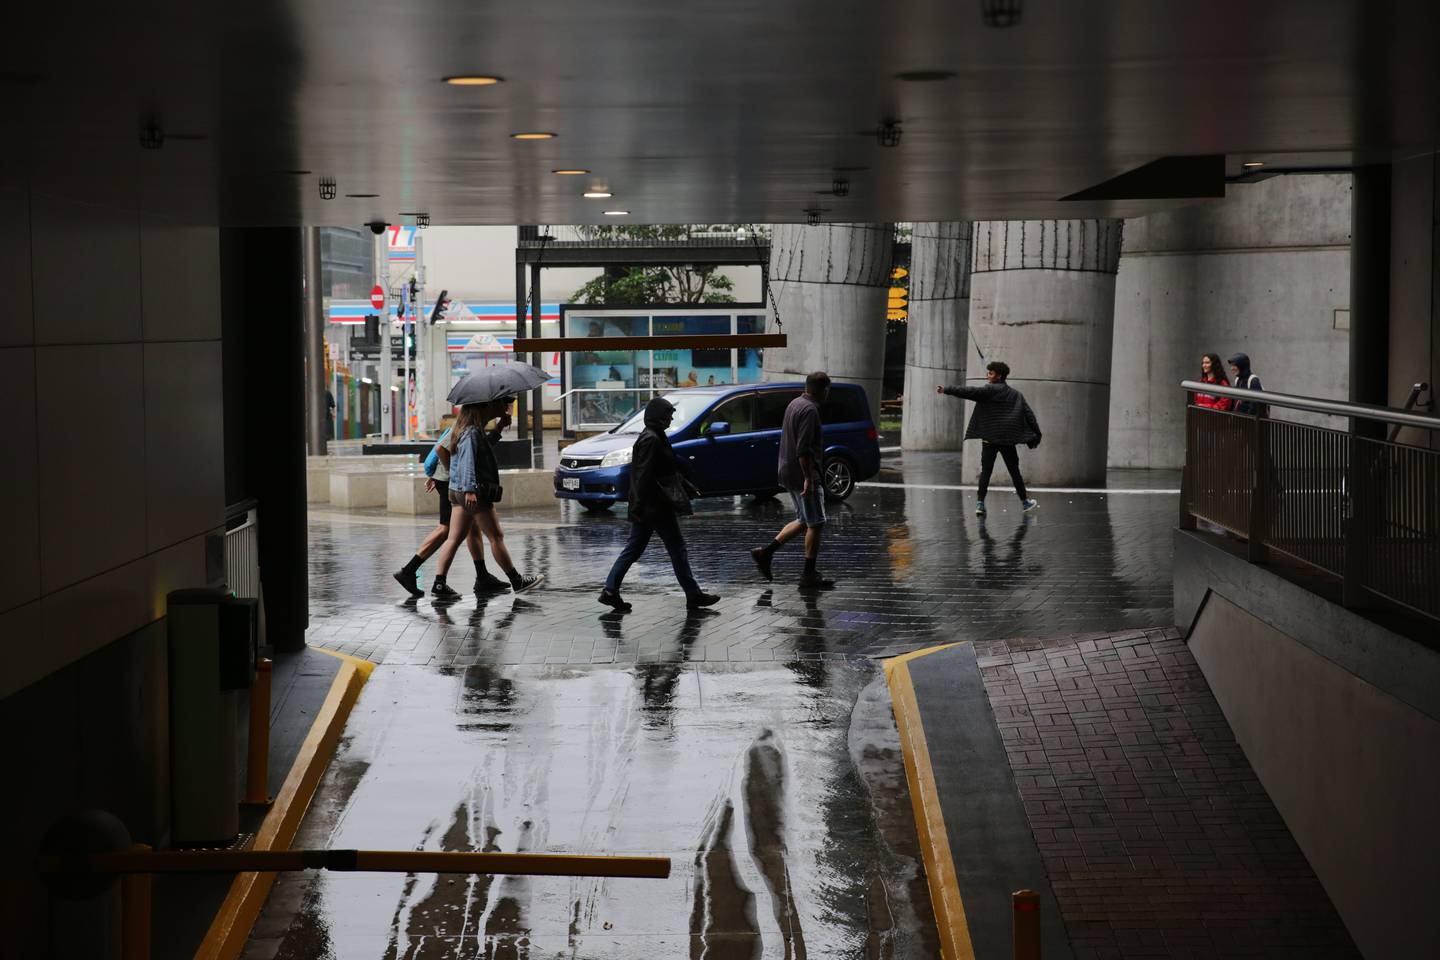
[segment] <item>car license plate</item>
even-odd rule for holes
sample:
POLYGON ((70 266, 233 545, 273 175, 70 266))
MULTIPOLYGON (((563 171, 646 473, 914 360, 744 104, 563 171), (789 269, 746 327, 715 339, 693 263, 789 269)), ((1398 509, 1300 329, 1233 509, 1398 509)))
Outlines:
POLYGON ((567 478, 562 478, 562 488, 568 490, 578 490, 580 487, 580 479, 576 477, 571 477, 567 478))

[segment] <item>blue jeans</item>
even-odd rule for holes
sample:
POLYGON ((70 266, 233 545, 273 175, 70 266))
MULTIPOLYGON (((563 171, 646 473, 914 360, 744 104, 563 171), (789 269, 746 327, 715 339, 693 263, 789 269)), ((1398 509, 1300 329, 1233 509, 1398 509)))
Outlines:
POLYGON ((606 590, 617 593, 629 569, 643 554, 653 534, 659 535, 670 557, 677 581, 688 596, 700 593, 700 588, 691 571, 687 550, 679 525, 673 514, 662 515, 651 522, 632 522, 628 541, 609 572, 605 586, 606 590))

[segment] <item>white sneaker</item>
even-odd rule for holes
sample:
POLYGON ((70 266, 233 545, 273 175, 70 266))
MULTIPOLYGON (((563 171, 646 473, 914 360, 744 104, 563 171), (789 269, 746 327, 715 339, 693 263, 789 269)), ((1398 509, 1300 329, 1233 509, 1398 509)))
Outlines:
POLYGON ((986 515, 986 507, 983 500, 977 500, 975 511, 976 515, 982 517, 986 515))
POLYGON ((1039 505, 1037 500, 1033 499, 1028 499, 1023 501, 1023 511, 1028 513, 1037 509, 1039 505))

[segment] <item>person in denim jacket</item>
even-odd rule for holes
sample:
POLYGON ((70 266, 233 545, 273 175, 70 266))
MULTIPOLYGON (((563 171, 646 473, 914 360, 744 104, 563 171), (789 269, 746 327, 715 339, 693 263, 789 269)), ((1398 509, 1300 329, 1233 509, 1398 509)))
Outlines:
POLYGON ((467 538, 472 527, 477 525, 490 545, 492 556, 505 574, 514 593, 520 593, 533 587, 543 580, 543 575, 524 576, 517 571, 506 546, 495 506, 503 494, 497 460, 482 427, 492 418, 507 416, 511 398, 505 397, 487 403, 464 405, 446 444, 449 455, 450 478, 448 495, 453 506, 462 508, 452 512, 448 537, 440 552, 431 595, 437 600, 452 601, 460 599, 460 594, 447 585, 446 575, 461 542, 467 538))

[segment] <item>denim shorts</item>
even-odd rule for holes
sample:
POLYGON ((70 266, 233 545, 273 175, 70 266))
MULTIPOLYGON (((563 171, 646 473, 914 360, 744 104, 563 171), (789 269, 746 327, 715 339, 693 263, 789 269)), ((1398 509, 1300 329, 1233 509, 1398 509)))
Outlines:
POLYGON ((796 519, 809 529, 823 526, 826 522, 823 491, 818 484, 813 484, 809 495, 805 495, 799 490, 788 490, 796 512, 796 519))

